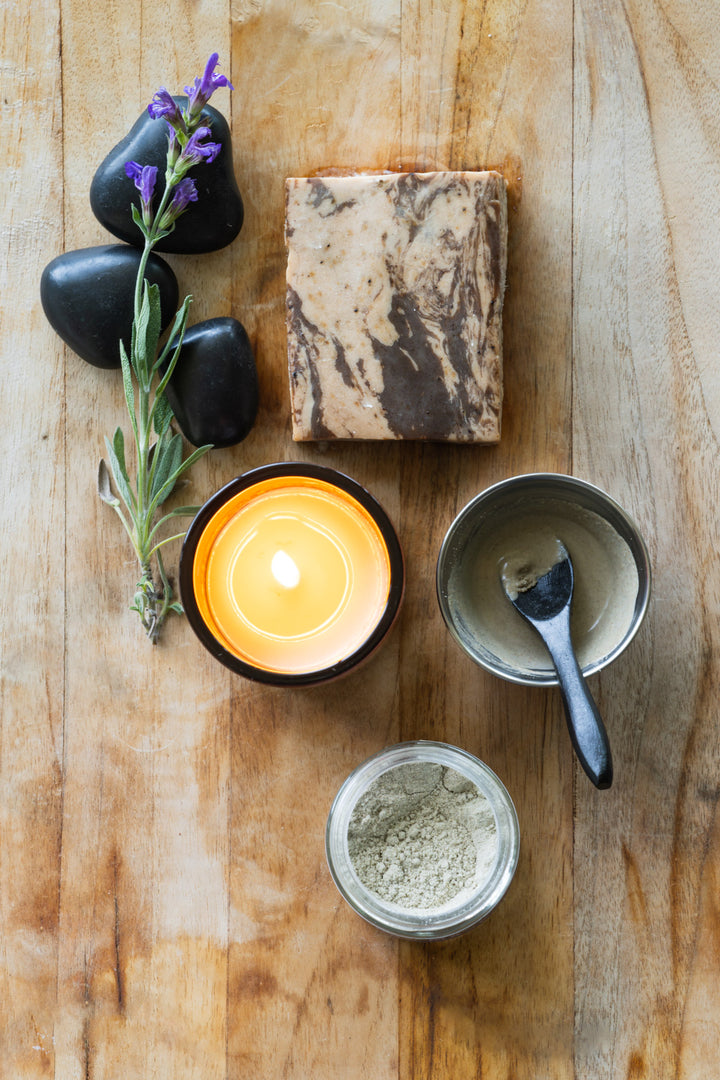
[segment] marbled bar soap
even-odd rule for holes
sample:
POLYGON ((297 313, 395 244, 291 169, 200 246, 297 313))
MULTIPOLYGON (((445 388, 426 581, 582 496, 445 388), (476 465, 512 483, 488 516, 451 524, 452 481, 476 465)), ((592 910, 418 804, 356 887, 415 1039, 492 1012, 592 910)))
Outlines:
POLYGON ((342 439, 408 439, 493 443, 500 438, 502 394, 502 311, 507 249, 507 206, 505 181, 499 173, 487 171, 358 175, 287 179, 286 184, 287 300, 288 357, 294 440, 298 441, 342 439))

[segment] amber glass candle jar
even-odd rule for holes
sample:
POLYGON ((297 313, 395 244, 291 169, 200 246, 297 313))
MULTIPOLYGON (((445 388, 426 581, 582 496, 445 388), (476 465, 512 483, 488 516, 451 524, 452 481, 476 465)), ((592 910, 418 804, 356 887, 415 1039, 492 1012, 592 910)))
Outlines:
POLYGON ((367 659, 384 639, 399 610, 404 588, 403 557, 395 531, 380 503, 354 480, 330 468, 302 463, 274 463, 252 471, 230 482, 206 502, 192 523, 184 541, 180 567, 181 596, 190 624, 205 647, 231 670, 258 681, 276 685, 311 685, 343 675, 367 659))

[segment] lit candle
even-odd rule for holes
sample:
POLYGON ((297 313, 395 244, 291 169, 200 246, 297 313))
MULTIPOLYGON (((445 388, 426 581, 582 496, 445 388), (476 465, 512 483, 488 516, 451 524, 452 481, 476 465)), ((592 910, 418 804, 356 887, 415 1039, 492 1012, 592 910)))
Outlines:
POLYGON ((265 466, 231 482, 205 504, 188 530, 181 559, 181 589, 185 609, 195 632, 215 656, 233 670, 264 682, 296 684, 319 682, 343 673, 365 659, 385 636, 400 606, 404 580, 401 550, 390 521, 374 498, 351 479, 325 467, 293 463, 265 466))

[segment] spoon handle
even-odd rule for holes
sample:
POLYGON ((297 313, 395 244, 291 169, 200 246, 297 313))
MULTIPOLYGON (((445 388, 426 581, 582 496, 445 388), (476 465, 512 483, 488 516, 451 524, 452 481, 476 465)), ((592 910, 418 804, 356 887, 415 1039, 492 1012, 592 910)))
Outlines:
POLYGON ((597 788, 606 789, 611 786, 613 777, 612 757, 607 734, 603 721, 588 688, 572 647, 569 630, 569 615, 566 609, 557 616, 534 624, 549 649, 558 676, 570 737, 577 756, 585 772, 597 788))

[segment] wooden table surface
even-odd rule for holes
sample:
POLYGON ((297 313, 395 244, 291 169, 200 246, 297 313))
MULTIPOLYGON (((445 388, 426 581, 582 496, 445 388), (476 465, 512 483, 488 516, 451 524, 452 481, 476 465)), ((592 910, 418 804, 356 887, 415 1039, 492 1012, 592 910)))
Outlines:
POLYGON ((245 0, 181 3, 34 0, 3 4, 1 389, 0 1068, 2 1078, 231 1080, 568 1080, 706 1080, 720 1076, 720 739, 720 598, 718 446, 720 422, 720 11, 713 0, 245 0), (243 445, 214 452, 192 471, 192 500, 200 501, 245 469, 282 458, 321 462, 353 475, 380 499, 395 523, 407 560, 407 593, 398 626, 372 663, 339 683, 300 692, 259 687, 232 675, 208 656, 179 616, 156 649, 147 644, 127 607, 136 572, 118 520, 95 494, 104 435, 125 419, 119 374, 92 368, 63 346, 38 303, 40 272, 58 253, 110 240, 89 210, 88 191, 93 172, 162 84, 179 93, 215 50, 236 88, 213 99, 229 120, 247 221, 236 242, 215 255, 169 257, 184 292, 194 293, 191 321, 231 313, 246 325, 255 348, 263 400, 257 425, 243 445), (283 179, 328 167, 473 169, 498 166, 510 182, 510 245, 505 317, 505 410, 502 442, 493 448, 408 444, 293 445, 290 436, 284 325, 283 179), (639 637, 614 665, 591 681, 614 747, 615 784, 595 792, 573 760, 558 691, 515 687, 480 671, 451 642, 436 605, 433 571, 442 537, 459 507, 493 481, 534 470, 569 472, 605 487, 636 519, 648 541, 654 572, 654 598, 639 637), (439 944, 403 943, 366 925, 340 898, 325 867, 324 825, 333 794, 352 767, 387 744, 420 736, 454 742, 485 760, 503 778, 518 808, 523 844, 515 881, 493 916, 463 937, 439 944))

